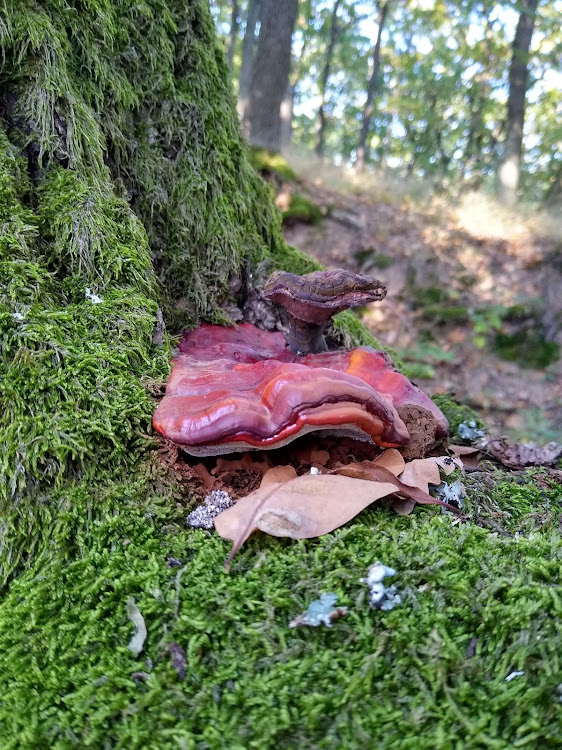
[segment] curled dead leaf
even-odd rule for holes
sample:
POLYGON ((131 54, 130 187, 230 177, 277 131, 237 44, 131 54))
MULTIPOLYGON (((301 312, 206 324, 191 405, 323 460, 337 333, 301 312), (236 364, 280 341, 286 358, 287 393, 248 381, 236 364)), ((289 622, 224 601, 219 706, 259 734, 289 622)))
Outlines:
POLYGON ((291 466, 287 465, 285 466, 277 466, 270 469, 265 473, 260 484, 260 488, 266 487, 272 484, 278 484, 287 482, 297 477, 296 470, 291 466))
POLYGON ((215 518, 215 528, 222 537, 233 541, 233 546, 226 563, 227 567, 242 545, 255 530, 260 530, 271 535, 296 539, 312 538, 326 534, 348 522, 365 508, 374 502, 395 493, 419 503, 448 505, 432 497, 418 488, 404 484, 386 468, 367 461, 358 464, 359 468, 342 467, 337 473, 321 475, 303 475, 284 483, 278 482, 267 484, 244 498, 215 518), (356 478, 345 471, 354 472, 370 478, 356 478))
POLYGON ((546 445, 541 447, 534 443, 520 443, 508 440, 502 437, 490 439, 487 444, 487 450, 495 459, 499 461, 505 466, 512 469, 522 469, 528 466, 537 466, 553 464, 562 454, 562 445, 555 442, 551 442, 546 445))

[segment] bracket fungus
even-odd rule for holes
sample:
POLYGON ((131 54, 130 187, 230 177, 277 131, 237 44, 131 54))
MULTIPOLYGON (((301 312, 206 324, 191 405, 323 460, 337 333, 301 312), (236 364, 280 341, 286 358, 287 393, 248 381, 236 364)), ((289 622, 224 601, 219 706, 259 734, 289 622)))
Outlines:
POLYGON ((386 354, 369 348, 296 356, 287 346, 281 333, 264 332, 249 323, 233 328, 205 324, 186 334, 180 342, 164 397, 154 415, 154 428, 191 454, 201 456, 280 447, 308 432, 346 435, 385 447, 400 447, 408 443, 409 433, 397 410, 405 404, 418 406, 432 413, 436 426, 436 439, 447 433, 447 421, 436 405, 404 376, 394 370, 386 354))
POLYGON ((289 328, 287 336, 290 349, 293 353, 301 355, 328 351, 324 335, 324 331, 327 323, 332 316, 347 309, 364 305, 370 302, 383 299, 386 294, 386 289, 382 283, 373 277, 363 274, 355 274, 343 269, 337 269, 326 271, 318 271, 300 276, 282 271, 274 272, 268 280, 264 288, 264 296, 287 309, 289 328))

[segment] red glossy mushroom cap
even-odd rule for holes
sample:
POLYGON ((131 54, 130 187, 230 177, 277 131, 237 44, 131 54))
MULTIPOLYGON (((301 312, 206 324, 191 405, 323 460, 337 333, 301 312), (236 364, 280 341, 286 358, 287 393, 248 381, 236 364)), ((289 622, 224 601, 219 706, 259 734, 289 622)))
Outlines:
POLYGON ((355 274, 343 269, 336 269, 327 271, 318 271, 300 276, 282 271, 274 272, 264 287, 264 295, 283 306, 297 319, 308 323, 323 324, 333 315, 346 309, 361 306, 373 301, 384 299, 387 290, 382 283, 373 277, 363 274, 355 274))
POLYGON ((348 435, 386 447, 397 447, 408 443, 408 432, 397 411, 401 399, 434 410, 446 428, 446 420, 430 399, 400 374, 390 369, 386 355, 368 348, 299 357, 290 352, 280 334, 264 332, 247 323, 237 329, 206 325, 186 335, 180 343, 180 353, 175 357, 165 396, 154 414, 154 426, 161 433, 194 455, 217 455, 228 452, 279 447, 310 431, 317 431, 348 435))

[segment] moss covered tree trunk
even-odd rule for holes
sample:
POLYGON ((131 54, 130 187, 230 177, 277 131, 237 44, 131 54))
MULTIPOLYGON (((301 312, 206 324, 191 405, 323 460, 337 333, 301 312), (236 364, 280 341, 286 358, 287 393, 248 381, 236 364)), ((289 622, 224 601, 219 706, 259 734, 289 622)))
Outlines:
POLYGON ((0 495, 6 516, 0 561, 4 578, 48 536, 69 488, 85 482, 95 487, 135 469, 147 439, 153 405, 145 384, 166 377, 170 350, 152 343, 158 308, 164 308, 167 325, 175 331, 200 319, 225 319, 218 305, 235 289, 241 289, 253 267, 268 258, 272 265, 313 265, 283 244, 278 217, 266 187, 249 163, 239 132, 226 63, 205 0, 69 0, 9 0, 1 5, 0 31, 3 54, 1 62, 0 322, 2 338, 0 369, 0 495))

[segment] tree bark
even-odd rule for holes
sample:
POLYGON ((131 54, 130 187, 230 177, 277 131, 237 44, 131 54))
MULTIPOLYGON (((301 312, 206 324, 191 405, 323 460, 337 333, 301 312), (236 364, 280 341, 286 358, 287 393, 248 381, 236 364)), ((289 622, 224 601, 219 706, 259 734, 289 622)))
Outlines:
POLYGON ((306 0, 299 4, 299 11, 304 23, 304 29, 302 42, 298 58, 294 58, 292 62, 288 88, 281 105, 281 151, 289 147, 292 137, 292 123, 293 119, 295 95, 302 72, 303 62, 308 45, 311 36, 309 27, 312 11, 312 5, 311 0, 306 0))
POLYGON ((485 24, 484 37, 482 41, 484 50, 483 69, 475 75, 468 93, 470 116, 469 132, 462 160, 461 183, 465 181, 470 172, 470 186, 475 187, 481 183, 484 177, 483 169, 486 161, 483 152, 483 143, 486 130, 484 119, 485 104, 490 94, 490 70, 493 58, 492 43, 494 34, 490 17, 490 12, 493 7, 492 2, 484 2, 482 9, 481 17, 485 24))
POLYGON ((380 60, 381 38, 390 2, 378 2, 378 11, 377 18, 378 28, 376 41, 373 50, 373 59, 371 75, 368 82, 366 100, 363 113, 363 118, 357 150, 356 169, 360 172, 364 170, 367 154, 367 142, 369 129, 374 109, 374 103, 375 97, 378 92, 378 82, 380 67, 380 60))
POLYGON ((281 151, 281 119, 280 114, 281 104, 287 90, 291 61, 291 44, 298 4, 298 0, 263 0, 260 32, 254 68, 250 98, 248 109, 249 139, 253 145, 266 148, 273 151, 281 151))
POLYGON ((526 92, 528 85, 528 69, 529 53, 535 20, 538 0, 521 0, 521 10, 512 47, 512 55, 509 73, 509 90, 507 108, 507 115, 503 153, 498 173, 499 180, 498 197, 504 205, 513 206, 517 202, 521 165, 526 92))
POLYGON ((231 24, 227 50, 227 57, 230 68, 232 68, 237 35, 238 34, 239 20, 238 14, 239 14, 238 0, 232 0, 231 24))
POLYGON ((295 89, 291 81, 289 81, 285 95, 281 103, 280 111, 281 125, 281 135, 280 139, 281 147, 281 151, 284 151, 290 144, 292 136, 292 126, 294 103, 295 89))
POLYGON ((325 109, 326 88, 329 79, 334 50, 338 34, 337 15, 341 0, 336 0, 332 11, 331 18, 330 36, 326 52, 324 63, 319 82, 319 87, 320 103, 317 115, 315 152, 319 158, 323 158, 324 154, 324 144, 326 124, 325 109))
POLYGON ((261 0, 249 0, 249 3, 243 42, 242 59, 239 77, 239 87, 237 109, 241 121, 244 122, 248 106, 252 81, 253 65, 255 54, 256 42, 255 29, 260 16, 261 0))
POLYGON ((555 208, 560 209, 562 206, 562 162, 559 162, 557 167, 553 172, 550 183, 544 198, 543 205, 548 208, 555 208))

